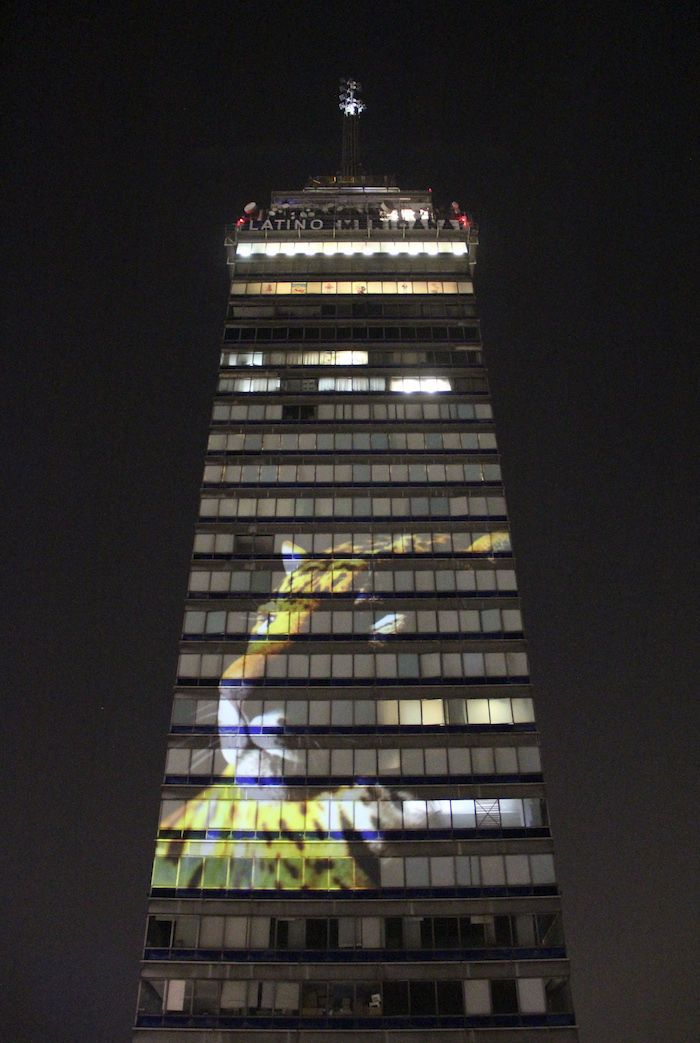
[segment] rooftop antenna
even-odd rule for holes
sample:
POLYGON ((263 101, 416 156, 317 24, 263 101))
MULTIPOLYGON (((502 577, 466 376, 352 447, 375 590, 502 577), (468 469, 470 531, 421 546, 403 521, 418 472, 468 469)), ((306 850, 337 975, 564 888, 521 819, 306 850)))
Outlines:
POLYGON ((359 117, 366 107, 362 101, 356 96, 361 89, 361 85, 355 79, 340 79, 339 107, 343 115, 342 161, 342 180, 353 182, 359 178, 359 146, 358 125, 359 117))

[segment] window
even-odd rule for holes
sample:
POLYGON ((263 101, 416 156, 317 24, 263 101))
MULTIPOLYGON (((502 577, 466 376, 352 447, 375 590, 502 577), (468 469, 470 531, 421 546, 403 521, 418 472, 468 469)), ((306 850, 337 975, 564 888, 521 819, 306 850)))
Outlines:
POLYGON ((249 378, 237 378, 232 381, 232 386, 231 390, 238 392, 263 392, 280 390, 280 379, 275 377, 249 378))
POLYGON ((313 498, 267 497, 260 499, 256 497, 202 497, 199 516, 204 520, 244 518, 324 518, 380 518, 455 519, 469 517, 476 519, 501 521, 506 519, 505 499, 501 496, 453 495, 449 497, 431 494, 418 497, 401 496, 317 497, 313 498))
MULTIPOLYGON (((284 809, 280 801, 271 796, 270 800, 245 802, 219 802, 212 808, 209 823, 212 829, 225 824, 242 834, 280 834, 290 830, 290 822, 296 827, 290 831, 320 838, 328 832, 340 834, 353 827, 361 835, 390 835, 395 832, 437 830, 445 831, 505 829, 523 826, 523 801, 510 798, 484 801, 436 799, 358 801, 314 799, 305 807, 284 809), (252 813, 257 813, 257 826, 252 813)), ((484 856, 483 867, 484 883, 495 886, 507 882, 511 885, 528 884, 531 878, 526 856, 488 856, 484 856)), ((405 864, 405 886, 426 887, 431 883, 429 862, 424 857, 409 857, 405 864)), ((212 856, 204 859, 203 887, 226 887, 228 867, 225 860, 212 856)), ((222 945, 224 923, 220 916, 203 921, 202 947, 218 948, 222 945)), ((161 812, 161 825, 165 830, 188 814, 183 801, 164 800, 161 812)), ((320 763, 316 766, 310 756, 309 775, 328 776, 328 750, 311 751, 320 763)), ((265 948, 269 943, 269 921, 258 919, 255 923, 262 933, 249 939, 250 948, 265 948)), ((264 887, 263 878, 276 871, 274 864, 261 864, 255 869, 259 877, 257 887, 264 887)), ((307 948, 317 947, 316 935, 311 931, 316 921, 307 921, 307 948)), ((435 868, 440 876, 445 877, 445 863, 438 863, 435 868)), ((331 942, 324 936, 318 947, 327 947, 331 942)), ((337 923, 334 928, 333 945, 337 947, 337 923)))
POLYGON ((350 378, 337 378, 323 377, 318 379, 318 390, 322 392, 347 392, 385 391, 385 378, 381 377, 362 378, 358 377, 350 378))
MULTIPOLYGON (((458 351, 468 343, 475 344, 479 342, 479 324, 419 326, 399 324, 391 326, 379 323, 370 325, 345 326, 321 325, 256 325, 246 326, 237 324, 227 326, 224 332, 224 345, 240 343, 249 344, 265 342, 312 341, 382 341, 386 342, 413 341, 429 342, 434 341, 449 341, 458 351)), ((227 363, 225 355, 221 364, 246 365, 257 363, 249 361, 227 363)), ((402 309, 399 319, 404 317, 402 309)))
MULTIPOLYGON (((384 464, 289 464, 280 466, 270 463, 231 464, 208 464, 204 471, 204 486, 222 485, 281 484, 311 484, 324 483, 336 486, 344 484, 404 484, 433 486, 446 483, 464 485, 490 483, 500 483, 501 475, 499 465, 463 464, 384 464)), ((338 435, 335 440, 342 447, 346 442, 348 449, 352 443, 350 435, 338 435)), ((423 507, 423 513, 430 514, 430 507, 423 507)), ((276 437, 279 442, 280 436, 266 436, 271 441, 276 437)), ((292 435, 280 437, 291 441, 292 435)))
MULTIPOLYGON (((513 698, 477 699, 451 698, 443 700, 421 700, 422 725, 440 727, 444 724, 459 729, 491 724, 508 725, 534 723, 532 700, 528 698, 513 698)), ((358 700, 347 701, 347 709, 335 710, 336 715, 352 719, 354 728, 398 729, 400 716, 399 700, 394 699, 358 700)), ((174 729, 204 730, 217 724, 217 702, 210 698, 197 699, 177 694, 173 704, 172 724, 174 729)), ((307 725, 329 731, 331 727, 330 703, 319 699, 309 702, 297 698, 285 702, 287 726, 307 725)), ((476 747, 471 749, 472 772, 476 775, 493 774, 495 770, 492 751, 476 747)), ((236 734, 240 729, 247 734, 254 715, 250 709, 246 724, 225 725, 224 734, 236 734)), ((398 756, 395 761, 395 770, 389 770, 380 758, 388 751, 380 750, 379 774, 398 774, 398 756)), ((469 763, 463 759, 453 760, 461 751, 450 749, 449 765, 469 763)), ((522 758, 532 758, 527 746, 518 751, 522 770, 522 758)), ((362 762, 365 766, 356 770, 369 771, 377 762, 372 760, 362 762)), ((332 705, 340 707, 343 699, 334 700, 332 705)), ((259 714, 267 704, 259 701, 259 714)), ((403 712, 404 718, 410 712, 407 708, 403 712)), ((407 700, 409 707, 415 700, 407 700)))
POLYGON ((494 979, 490 981, 491 1001, 491 1005, 493 1013, 499 1015, 515 1014, 518 1013, 518 998, 516 981, 506 979, 502 980, 494 979))
POLYGON ((436 377, 415 377, 391 378, 389 386, 389 391, 396 392, 412 393, 419 392, 428 393, 443 392, 452 390, 451 383, 448 379, 436 377))
MULTIPOLYGON (((541 946, 559 947, 563 946, 559 914, 528 914, 425 917, 412 916, 316 918, 294 917, 202 916, 150 917, 146 949, 168 949, 174 934, 180 939, 174 948, 214 950, 238 950, 246 948, 246 937, 254 939, 256 948, 262 947, 268 930, 270 949, 293 951, 307 950, 323 952, 332 949, 362 948, 372 950, 464 950, 519 947, 536 949, 541 946), (189 940, 187 946, 181 942, 184 936, 189 940)), ((440 867, 441 857, 434 857, 424 864, 434 887, 440 867)), ((524 979, 531 983, 523 990, 531 994, 530 1002, 534 1005, 537 994, 544 1004, 544 991, 534 984, 535 979, 524 979)), ((454 885, 454 864, 449 881, 444 886, 454 885)), ((159 954, 147 954, 147 958, 158 959, 159 954)), ((447 855, 443 861, 453 864, 453 859, 447 855)), ((524 1010, 522 996, 519 1009, 524 1010)))
MULTIPOLYGON (((342 679, 359 678, 409 682, 415 678, 442 678, 477 679, 482 684, 484 679, 497 678, 502 682, 508 678, 519 681, 528 676, 527 656, 524 652, 492 653, 473 652, 455 653, 427 653, 413 654, 376 651, 371 653, 312 653, 305 655, 288 655, 283 652, 267 658, 264 665, 266 678, 280 680, 285 678, 342 679)), ((226 667, 237 657, 229 655, 188 653, 181 654, 178 675, 181 679, 193 678, 220 677, 226 667)), ((213 614, 214 626, 222 626, 217 614, 213 614)), ((264 577, 265 573, 254 573, 253 577, 264 577)))
MULTIPOLYGON (((402 293, 425 294, 472 294, 474 285, 468 281, 419 281, 408 279, 400 279, 396 281, 369 281, 363 280, 351 282, 321 281, 273 282, 237 281, 232 282, 230 291, 232 296, 237 297, 244 296, 306 294, 325 294, 348 293, 359 295, 393 294, 402 293)), ((346 252, 347 244, 342 243, 344 253, 368 253, 367 246, 363 243, 348 244, 354 248, 346 252)), ((411 252, 422 252, 428 244, 413 243, 411 252)), ((294 248, 305 244, 289 244, 294 248)), ((324 254, 326 245, 331 247, 337 244, 324 244, 324 254)), ((376 243, 380 250, 384 244, 376 243)), ((241 243, 239 251, 246 245, 241 243)))
MULTIPOLYGON (((416 856, 408 859, 392 856, 379 858, 379 877, 367 876, 363 867, 345 856, 334 859, 335 867, 330 873, 327 859, 300 856, 296 842, 277 840, 275 847, 287 844, 290 854, 282 860, 252 851, 250 858, 237 855, 213 859, 191 856, 176 858, 155 857, 153 884, 155 888, 190 888, 268 891, 277 889, 279 883, 290 891, 303 886, 311 890, 336 890, 340 887, 361 890, 378 887, 394 889, 425 890, 427 880, 431 889, 449 887, 476 888, 487 896, 495 886, 500 894, 507 887, 522 888, 522 883, 513 884, 507 880, 502 856, 416 856), (214 861, 219 868, 216 878, 207 871, 207 861, 214 861)), ((529 883, 539 888, 539 893, 555 894, 555 880, 551 864, 552 855, 529 855, 529 883), (542 859, 549 860, 548 872, 543 874, 542 859)), ((381 921, 376 918, 363 918, 362 945, 366 948, 381 948, 381 921)), ((270 923, 259 917, 249 941, 249 948, 269 948, 270 923)), ((240 814, 254 814, 256 802, 244 801, 238 804, 240 814)), ((196 948, 196 937, 188 946, 173 942, 173 947, 196 948)), ((349 800, 345 808, 359 804, 349 800)))

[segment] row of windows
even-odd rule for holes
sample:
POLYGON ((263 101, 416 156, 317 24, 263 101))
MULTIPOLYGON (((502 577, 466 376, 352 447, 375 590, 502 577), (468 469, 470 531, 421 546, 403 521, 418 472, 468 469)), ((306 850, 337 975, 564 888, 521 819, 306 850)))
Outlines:
POLYGON ((205 497, 201 499, 200 518, 208 520, 226 520, 238 518, 323 518, 352 519, 413 518, 423 520, 433 518, 461 518, 506 520, 506 506, 504 497, 464 496, 373 497, 311 497, 306 496, 279 498, 272 496, 264 498, 205 497))
POLYGON ((195 536, 194 554, 210 554, 270 556, 274 553, 286 556, 297 549, 309 554, 324 555, 333 553, 338 557, 374 555, 393 556, 439 554, 443 555, 484 554, 510 554, 510 539, 508 533, 502 531, 491 533, 463 531, 458 532, 420 533, 369 533, 365 532, 345 533, 314 533, 306 532, 263 535, 220 533, 199 533, 195 536))
POLYGON ((203 481, 207 485, 273 484, 277 485, 294 484, 334 485, 351 484, 459 484, 501 484, 502 477, 499 464, 459 463, 414 463, 350 464, 314 463, 298 464, 254 463, 246 464, 230 463, 226 464, 210 464, 205 467, 203 481))
POLYGON ((258 351, 224 352, 221 358, 221 366, 256 366, 279 365, 336 365, 347 366, 368 364, 368 351, 352 350, 291 351, 266 352, 258 351))
POLYGON ((258 256, 288 256, 301 255, 305 257, 318 255, 331 256, 350 256, 354 255, 371 256, 378 254, 396 255, 401 254, 435 256, 439 254, 448 254, 462 257, 468 253, 468 245, 463 241, 455 241, 394 239, 386 241, 369 238, 349 241, 344 240, 318 241, 298 240, 279 242, 238 242, 236 250, 237 259, 258 256))
MULTIPOLYGON (((347 778, 393 782, 409 777, 452 778, 489 778, 539 774, 541 770, 539 748, 535 746, 505 747, 456 747, 385 749, 285 749, 278 745, 269 749, 252 748, 247 733, 237 736, 224 736, 225 749, 171 748, 167 751, 165 772, 167 776, 220 778, 229 768, 235 769, 236 778, 256 779, 270 776, 269 765, 274 761, 280 779, 308 779, 312 782, 347 778), (232 748, 229 744, 237 741, 241 743, 241 749, 232 748)), ((254 733, 265 728, 301 729, 308 721, 308 703, 266 702, 264 711, 261 701, 252 706, 247 700, 242 709, 254 733)), ((345 701, 346 723, 352 725, 352 704, 345 701)))
MULTIPOLYGON (((354 593, 410 596, 437 594, 441 595, 458 594, 466 597, 513 596, 516 591, 515 571, 511 569, 454 570, 449 568, 441 568, 421 570, 405 569, 390 571, 391 562, 377 562, 369 561, 365 570, 354 573, 349 579, 346 573, 339 573, 337 577, 338 590, 334 592, 328 585, 328 579, 322 572, 306 574, 305 594, 341 596, 354 593)), ((264 570, 257 571, 193 571, 190 576, 190 594, 196 596, 257 593, 266 594, 278 590, 284 579, 284 573, 264 570)))
POLYGON ((283 379, 277 376, 254 378, 221 378, 218 383, 218 391, 222 393, 260 393, 282 391, 294 393, 336 392, 340 393, 383 392, 387 391, 411 394, 418 392, 432 394, 437 392, 462 391, 471 393, 486 389, 486 382, 481 378, 460 378, 453 381, 438 377, 410 377, 390 379, 388 389, 385 377, 334 377, 283 379))
POLYGON ((376 295, 371 299, 359 294, 355 300, 342 299, 329 302, 327 296, 323 301, 311 299, 279 302, 244 302, 236 300, 228 306, 227 317, 231 319, 280 319, 349 318, 353 319, 376 318, 406 319, 411 318, 470 318, 476 315, 475 304, 462 299, 445 301, 423 300, 395 302, 376 295))
MULTIPOLYGON (((376 612, 338 610, 330 611, 317 611, 310 615, 292 610, 285 617, 279 616, 274 634, 299 634, 345 636, 351 635, 378 638, 396 634, 445 635, 449 636, 522 634, 522 620, 520 610, 512 609, 457 610, 424 610, 387 614, 376 612)), ((267 627, 275 618, 275 614, 263 610, 247 612, 218 610, 206 611, 193 610, 185 613, 183 632, 184 637, 236 635, 248 635, 255 624, 257 633, 267 633, 267 627)))
MULTIPOLYGON (((365 873, 352 857, 333 857, 303 856, 293 841, 287 842, 290 857, 272 857, 262 851, 250 858, 240 855, 246 841, 234 841, 236 853, 230 857, 196 855, 156 855, 153 871, 153 886, 167 888, 195 888, 237 891, 285 891, 292 892, 319 891, 366 890, 370 887, 365 873)), ((544 887, 555 884, 553 855, 544 853, 515 855, 453 855, 378 858, 381 888, 395 890, 461 888, 517 888, 544 887)), ((172 841, 158 841, 157 845, 172 851, 177 845, 172 841)), ((338 850, 347 851, 345 841, 337 841, 338 850)), ((327 841, 322 846, 328 850, 332 843, 327 841)), ((203 840, 200 845, 204 850, 208 842, 203 840)))
POLYGON ((464 281, 432 280, 414 280, 408 279, 343 281, 329 280, 305 281, 236 281, 231 283, 231 296, 252 295, 343 294, 363 295, 390 294, 473 294, 472 282, 464 281))
MULTIPOLYGON (((462 679, 466 682, 482 683, 486 680, 520 682, 528 678, 527 654, 523 652, 441 652, 413 653, 364 652, 360 653, 345 653, 277 654, 268 656, 264 662, 264 676, 260 674, 261 665, 259 653, 244 657, 241 666, 244 678, 273 680, 351 680, 401 682, 423 679, 462 679)), ((180 655, 178 666, 178 683, 185 684, 194 679, 219 678, 228 666, 240 657, 216 653, 204 654, 187 652, 180 655)))
POLYGON ((404 833, 409 834, 436 830, 445 833, 469 830, 489 830, 538 828, 547 825, 544 802, 538 798, 395 800, 316 799, 312 801, 274 800, 274 789, 265 800, 210 801, 206 820, 202 813, 200 797, 191 802, 165 798, 161 803, 160 829, 169 830, 181 823, 192 821, 196 812, 198 828, 234 832, 238 838, 255 837, 267 839, 286 834, 321 839, 325 836, 345 837, 352 830, 357 837, 374 838, 404 833))
POLYGON ((224 342, 304 341, 381 341, 385 342, 406 341, 447 341, 457 344, 463 344, 480 340, 479 327, 476 323, 472 325, 463 324, 447 325, 379 325, 337 326, 333 325, 253 326, 226 326, 224 333, 224 342))
MULTIPOLYGON (((272 715, 283 724, 260 725, 260 732, 302 728, 327 731, 354 729, 358 731, 379 728, 464 726, 525 725, 535 723, 532 699, 527 697, 499 698, 404 699, 348 700, 329 692, 327 698, 312 700, 245 700, 246 712, 251 721, 257 716, 272 715)), ((218 728, 219 703, 218 699, 176 695, 173 703, 172 724, 174 728, 185 727, 215 732, 218 728)), ((250 723, 242 732, 248 734, 254 733, 255 727, 250 723)), ((222 728, 226 732, 238 731, 238 727, 222 728)), ((385 762, 379 762, 383 771, 385 762)))
POLYGON ((222 378, 219 382, 218 390, 224 392, 258 393, 282 390, 290 392, 382 392, 386 391, 411 394, 419 392, 431 394, 441 392, 448 392, 457 389, 459 381, 453 382, 445 378, 437 377, 415 377, 393 378, 388 381, 383 377, 332 377, 289 379, 284 380, 277 376, 254 378, 222 378))
POLYGON ((331 453, 348 452, 453 452, 486 453, 495 452, 497 448, 495 434, 487 432, 366 432, 317 432, 264 433, 214 433, 209 436, 208 449, 211 453, 270 452, 327 452, 331 453))
POLYGON ((221 367, 284 366, 352 366, 371 365, 375 367, 393 366, 435 365, 482 366, 482 353, 477 350, 461 350, 458 355, 450 351, 373 351, 370 360, 368 352, 348 350, 296 351, 264 351, 224 352, 221 357, 221 367))
POLYGON ((531 1015, 569 1011, 570 1005, 564 979, 523 978, 514 979, 481 979, 428 981, 316 982, 291 982, 203 979, 146 979, 141 982, 138 1012, 143 1015, 174 1012, 213 1016, 228 1013, 251 1017, 262 1015, 297 1016, 304 1018, 328 1018, 328 1026, 340 1029, 346 1016, 351 1023, 356 1019, 472 1015, 531 1015))
POLYGON ((146 948, 176 950, 255 950, 336 952, 342 949, 431 951, 445 949, 453 950, 555 947, 564 945, 560 917, 555 913, 500 915, 481 914, 469 916, 315 917, 153 915, 148 918, 146 948))
POLYGON ((492 407, 487 403, 444 403, 419 401, 408 403, 325 403, 295 405, 267 404, 240 404, 218 403, 214 405, 212 418, 214 423, 238 423, 271 422, 283 420, 358 421, 427 421, 444 420, 448 421, 487 422, 492 420, 492 407))

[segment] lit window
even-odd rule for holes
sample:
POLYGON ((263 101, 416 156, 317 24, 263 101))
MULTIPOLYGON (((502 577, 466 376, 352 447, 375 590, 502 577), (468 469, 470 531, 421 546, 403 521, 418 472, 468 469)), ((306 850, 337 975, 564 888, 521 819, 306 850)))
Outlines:
POLYGON ((395 378, 390 381, 390 390, 395 392, 412 393, 418 392, 429 393, 443 392, 452 390, 450 381, 444 378, 432 377, 405 377, 403 378, 395 378))

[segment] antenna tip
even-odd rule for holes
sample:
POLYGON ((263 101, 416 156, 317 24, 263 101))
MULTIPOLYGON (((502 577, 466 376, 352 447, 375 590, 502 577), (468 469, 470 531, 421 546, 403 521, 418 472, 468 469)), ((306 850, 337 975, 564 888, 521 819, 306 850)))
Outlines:
POLYGON ((345 116, 359 116, 361 112, 365 110, 366 106, 356 95, 361 89, 361 84, 357 81, 351 78, 340 78, 339 107, 345 116))

